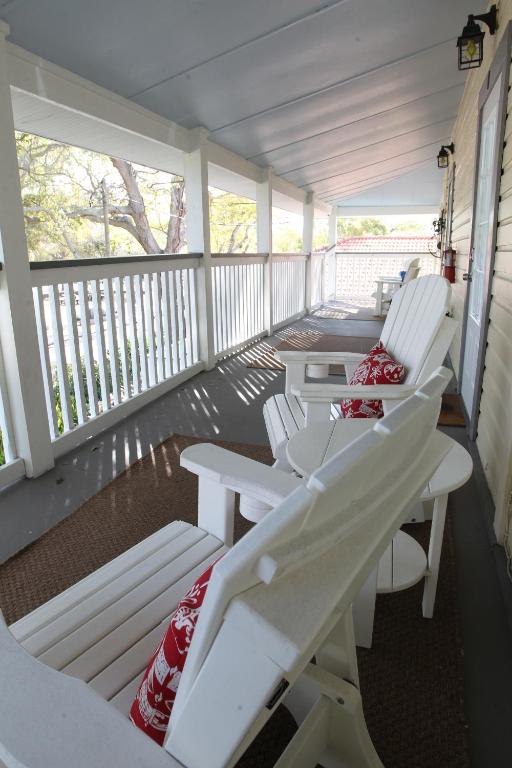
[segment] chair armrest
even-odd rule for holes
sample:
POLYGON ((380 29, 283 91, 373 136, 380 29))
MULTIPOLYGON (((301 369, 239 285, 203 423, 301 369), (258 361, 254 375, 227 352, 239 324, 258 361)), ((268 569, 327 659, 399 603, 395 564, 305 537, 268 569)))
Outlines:
POLYGON ((0 763, 11 768, 26 766, 46 766, 54 768, 90 768, 94 766, 121 766, 128 768, 147 766, 154 768, 180 768, 181 764, 130 723, 127 717, 102 698, 84 682, 47 666, 32 657, 17 643, 8 630, 0 612, 0 673, 3 689, 9 696, 4 694, 0 703, 0 763))
POLYGON ((217 446, 207 443, 187 447, 180 455, 180 464, 193 473, 212 482, 228 488, 233 491, 249 496, 271 506, 275 506, 300 485, 302 481, 293 475, 285 473, 281 471, 217 446))
POLYGON ((346 398, 376 400, 402 400, 412 395, 418 389, 416 385, 397 384, 379 385, 333 385, 305 384, 299 387, 292 385, 291 392, 303 401, 309 403, 316 403, 335 402, 346 398))
POLYGON ((357 364, 363 360, 366 355, 361 353, 347 352, 315 352, 303 350, 293 351, 282 351, 276 350, 276 358, 285 364, 290 363, 317 364, 341 364, 348 363, 357 364))

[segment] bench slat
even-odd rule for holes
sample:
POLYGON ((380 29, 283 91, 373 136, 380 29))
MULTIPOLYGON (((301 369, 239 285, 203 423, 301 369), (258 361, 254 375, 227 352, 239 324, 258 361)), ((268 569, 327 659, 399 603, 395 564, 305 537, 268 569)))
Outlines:
POLYGON ((45 626, 24 640, 23 645, 30 655, 39 656, 63 638, 69 635, 149 578, 186 551, 195 543, 205 537, 204 531, 190 527, 139 562, 135 561, 132 567, 103 584, 99 583, 95 592, 45 626))
POLYGON ((9 628, 14 637, 21 643, 30 635, 95 592, 97 588, 130 569, 135 563, 139 562, 162 547, 168 542, 193 526, 181 521, 174 521, 156 532, 70 587, 13 624, 9 628))
MULTIPOLYGON (((219 557, 223 550, 220 542, 212 536, 208 536, 150 580, 157 582, 157 590, 143 590, 141 607, 139 600, 135 601, 133 591, 119 602, 127 604, 116 610, 117 606, 112 606, 100 616, 54 647, 51 665, 59 668, 66 673, 82 679, 88 682, 158 624, 173 610, 187 589, 206 567, 208 556, 217 553, 219 557)), ((44 654, 41 660, 47 662, 44 654)))
MULTIPOLYGON (((167 628, 170 615, 187 589, 206 568, 220 556, 220 552, 217 550, 203 561, 186 576, 187 583, 173 589, 172 598, 176 593, 176 600, 170 608, 167 599, 158 602, 165 606, 166 610, 157 625, 148 630, 144 630, 144 634, 123 653, 113 660, 98 674, 89 681, 90 685, 105 699, 110 700, 137 675, 137 680, 146 667, 167 628)), ((111 643, 114 648, 119 641, 116 637, 112 637, 108 639, 109 648, 111 643)), ((118 630, 124 635, 125 625, 118 630)))

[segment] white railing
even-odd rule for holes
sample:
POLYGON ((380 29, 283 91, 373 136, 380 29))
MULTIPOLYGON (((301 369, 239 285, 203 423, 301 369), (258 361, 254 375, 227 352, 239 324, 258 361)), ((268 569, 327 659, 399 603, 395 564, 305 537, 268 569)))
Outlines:
POLYGON ((330 248, 324 255, 323 278, 323 301, 329 301, 334 299, 336 295, 336 282, 337 260, 334 248, 330 248))
POLYGON ((263 335, 265 327, 264 306, 265 255, 230 255, 214 254, 212 273, 213 314, 214 318, 214 351, 217 358, 225 356, 241 346, 250 342, 263 335))
POLYGON ((310 277, 311 283, 311 307, 314 308, 323 302, 323 291, 324 269, 324 253, 321 252, 317 253, 312 252, 311 257, 310 277))
POLYGON ((272 298, 273 320, 274 326, 278 326, 303 313, 305 308, 305 271, 307 258, 306 254, 272 254, 272 298))
POLYGON ((199 361, 195 271, 200 263, 197 257, 147 257, 141 258, 88 260, 72 262, 33 264, 31 273, 48 418, 52 440, 61 442, 64 436, 85 426, 93 433, 105 428, 104 419, 109 412, 193 367, 199 361))
POLYGON ((350 296, 370 296, 376 290, 375 281, 380 276, 397 276, 413 258, 420 257, 420 275, 439 273, 440 267, 440 260, 429 254, 393 253, 338 253, 336 255, 336 273, 335 284, 337 297, 350 296))

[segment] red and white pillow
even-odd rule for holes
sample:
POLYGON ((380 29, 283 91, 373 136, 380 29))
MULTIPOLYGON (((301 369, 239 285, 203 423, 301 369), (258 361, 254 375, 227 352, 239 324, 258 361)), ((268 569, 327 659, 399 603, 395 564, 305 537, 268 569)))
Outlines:
MULTIPOLYGON (((351 385, 399 384, 403 381, 406 371, 403 365, 395 361, 387 351, 380 340, 369 352, 356 369, 348 382, 351 385)), ((381 418, 384 414, 381 400, 362 400, 346 399, 341 402, 342 415, 346 418, 381 418)))
POLYGON ((168 627, 147 668, 130 711, 130 718, 133 723, 160 745, 163 743, 170 716, 194 631, 207 590, 214 563, 203 572, 181 600, 171 617, 168 627))

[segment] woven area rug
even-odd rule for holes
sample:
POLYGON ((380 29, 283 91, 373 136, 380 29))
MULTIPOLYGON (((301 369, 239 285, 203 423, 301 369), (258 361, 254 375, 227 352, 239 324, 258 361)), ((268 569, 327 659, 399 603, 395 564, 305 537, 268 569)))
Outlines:
MULTIPOLYGON (((435 615, 432 621, 421 617, 421 584, 402 593, 378 596, 373 649, 359 653, 361 684, 365 714, 372 739, 386 768, 466 768, 469 764, 463 707, 462 650, 459 639, 453 549, 450 525, 446 525, 435 615)), ((133 465, 61 523, 0 567, 0 605, 9 624, 175 518, 196 522, 197 478, 179 467, 179 456, 184 447, 203 441, 175 434, 133 465)), ((239 768, 271 768, 294 731, 294 723, 286 710, 281 706, 240 762, 239 768)), ((263 446, 217 442, 222 446, 269 465, 272 461, 270 450, 263 446)), ((428 539, 428 524, 409 526, 409 531, 425 545, 428 539)), ((251 526, 238 515, 236 533, 239 539, 251 526)))

